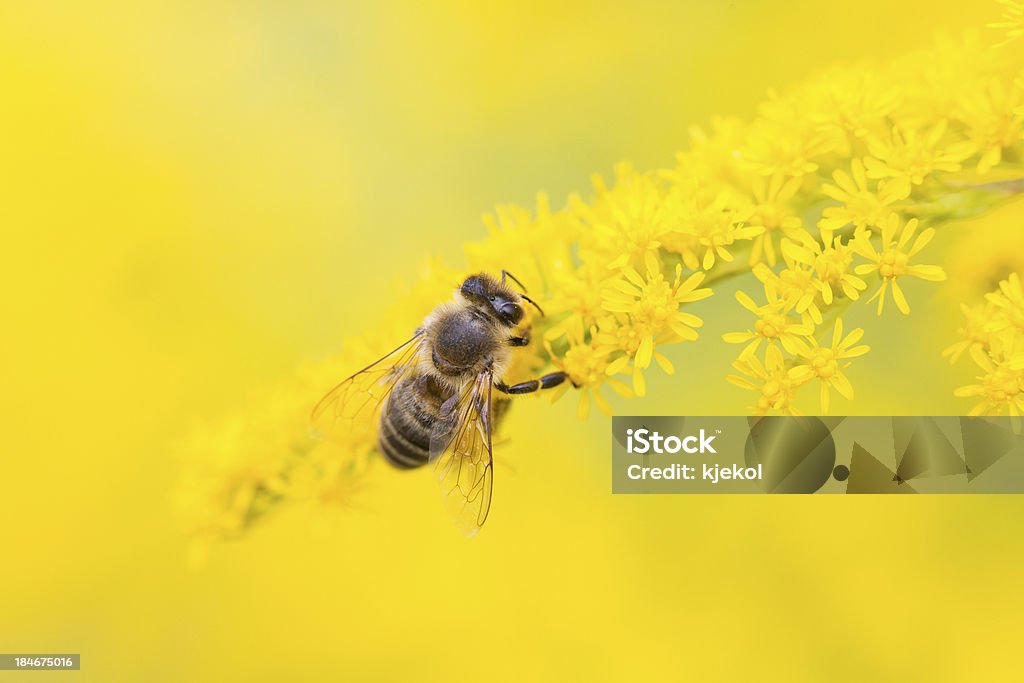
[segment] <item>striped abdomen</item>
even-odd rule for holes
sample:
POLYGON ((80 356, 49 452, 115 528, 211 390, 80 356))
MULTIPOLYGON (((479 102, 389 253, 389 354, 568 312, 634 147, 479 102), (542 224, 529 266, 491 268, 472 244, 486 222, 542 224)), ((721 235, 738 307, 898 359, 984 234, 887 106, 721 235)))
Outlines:
POLYGON ((428 374, 405 378, 393 389, 381 414, 378 436, 379 448, 385 459, 398 468, 412 468, 427 464, 429 456, 431 430, 438 419, 441 404, 451 394, 428 374))

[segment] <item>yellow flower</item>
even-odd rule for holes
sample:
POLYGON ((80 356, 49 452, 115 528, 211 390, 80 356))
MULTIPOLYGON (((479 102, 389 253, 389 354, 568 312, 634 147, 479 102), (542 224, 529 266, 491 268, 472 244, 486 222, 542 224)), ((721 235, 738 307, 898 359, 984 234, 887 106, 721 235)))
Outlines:
POLYGON ((852 246, 843 244, 840 236, 835 236, 826 248, 814 240, 804 241, 802 246, 784 239, 782 246, 783 253, 795 262, 812 266, 816 273, 823 303, 828 307, 833 303, 836 290, 852 300, 857 300, 861 291, 867 288, 866 283, 854 274, 852 264, 854 253, 852 246))
POLYGON ((366 469, 367 459, 375 441, 373 424, 358 424, 340 434, 338 440, 322 440, 312 437, 308 422, 311 397, 336 378, 343 363, 331 363, 302 369, 296 378, 268 394, 252 409, 239 412, 217 427, 197 426, 178 448, 183 461, 182 473, 174 494, 174 506, 182 524, 190 534, 206 541, 235 537, 244 531, 282 500, 302 498, 347 503, 359 486, 366 469))
POLYGON ((899 89, 892 84, 884 81, 877 73, 857 68, 836 68, 827 71, 810 84, 808 91, 809 102, 808 117, 817 122, 820 129, 827 132, 836 132, 846 139, 845 153, 848 157, 864 138, 879 131, 898 104, 900 97, 899 89))
POLYGON ((663 171, 662 176, 669 180, 677 182, 681 179, 698 178, 719 182, 728 180, 734 172, 736 164, 735 150, 743 145, 747 129, 747 125, 736 117, 713 116, 711 120, 711 132, 706 131, 698 126, 691 126, 689 130, 690 146, 688 150, 677 154, 677 169, 670 171, 663 171))
POLYGON ((851 364, 840 361, 860 356, 868 352, 871 348, 865 345, 854 346, 863 336, 863 329, 857 327, 844 338, 842 320, 836 319, 830 346, 820 346, 815 338, 811 340, 811 347, 800 354, 806 361, 790 370, 790 376, 797 381, 805 381, 815 378, 820 379, 820 404, 822 413, 829 413, 830 389, 834 389, 847 400, 853 400, 854 394, 852 386, 842 371, 851 364))
POLYGON ((908 244, 918 228, 918 219, 912 219, 906 223, 897 240, 896 235, 901 223, 898 216, 893 215, 882 226, 880 250, 876 250, 871 241, 871 231, 864 230, 854 237, 854 250, 872 263, 858 265, 854 271, 859 275, 878 272, 882 279, 881 286, 868 302, 878 299, 878 315, 883 312, 886 290, 891 284, 894 303, 903 314, 909 314, 910 308, 897 278, 909 276, 931 281, 940 281, 946 278, 945 272, 938 265, 910 265, 909 260, 923 249, 934 236, 935 231, 932 227, 923 231, 907 250, 908 244))
POLYGON ((771 348, 777 342, 789 353, 795 355, 805 350, 806 345, 802 338, 813 334, 813 327, 808 320, 798 320, 787 314, 787 308, 785 302, 778 298, 777 294, 771 285, 765 284, 767 304, 759 306, 745 292, 736 291, 736 299, 744 308, 758 316, 753 331, 725 333, 722 338, 729 343, 749 343, 740 354, 741 359, 754 355, 763 341, 771 348))
POLYGON ((995 1, 1004 6, 1002 21, 988 24, 989 28, 1005 30, 1005 40, 999 45, 1004 45, 1014 41, 1024 33, 1024 3, 1020 0, 997 0, 995 1))
POLYGON ((775 410, 785 414, 795 415, 799 414, 793 406, 798 389, 806 380, 793 376, 786 368, 780 352, 775 347, 769 347, 766 352, 764 365, 755 354, 742 356, 731 365, 743 375, 729 374, 726 379, 733 385, 756 392, 758 396, 756 404, 750 408, 759 415, 765 414, 771 410, 775 410))
MULTIPOLYGON (((602 412, 607 415, 611 415, 611 409, 606 399, 600 394, 600 387, 605 383, 622 396, 629 398, 632 394, 626 385, 607 374, 608 356, 615 350, 611 347, 597 345, 595 339, 598 331, 591 330, 590 341, 583 341, 583 334, 581 330, 569 335, 570 343, 567 351, 561 357, 556 354, 548 341, 543 342, 554 366, 560 370, 567 372, 573 384, 580 389, 580 395, 577 413, 580 419, 585 419, 589 414, 590 399, 592 398, 602 412)), ((571 384, 565 383, 556 389, 551 401, 557 400, 569 390, 571 384)))
POLYGON ((743 224, 753 213, 748 206, 744 206, 736 192, 726 187, 712 188, 700 185, 695 182, 673 188, 669 199, 674 208, 677 219, 676 227, 663 239, 665 248, 680 254, 688 268, 710 270, 716 264, 716 257, 731 263, 733 257, 728 248, 737 241, 748 240, 764 232, 765 227, 743 224))
POLYGON ((747 221, 750 226, 763 228, 763 232, 754 238, 749 261, 751 265, 762 262, 762 254, 765 262, 773 267, 777 261, 773 233, 780 233, 790 239, 801 240, 809 236, 802 228, 802 219, 790 206, 790 202, 801 186, 801 179, 794 178, 784 181, 781 175, 774 175, 769 178, 755 176, 751 182, 754 199, 753 209, 747 221))
POLYGON ((551 326, 544 334, 546 340, 555 340, 577 329, 584 330, 595 326, 601 318, 608 314, 603 307, 602 287, 608 276, 608 269, 585 262, 575 271, 555 274, 551 283, 554 292, 550 302, 546 302, 544 307, 553 320, 564 314, 563 319, 551 326))
POLYGON ((986 295, 986 300, 996 308, 1002 320, 993 325, 993 330, 998 332, 1005 331, 1012 335, 1024 335, 1024 290, 1019 273, 1011 273, 1006 280, 1000 282, 998 290, 986 295))
POLYGON ((612 375, 622 371, 631 360, 633 368, 633 388, 638 397, 646 394, 642 372, 655 359, 670 375, 673 370, 667 358, 654 351, 658 343, 673 343, 685 340, 695 340, 698 336, 695 329, 704 324, 699 317, 680 310, 680 306, 712 296, 711 289, 697 289, 705 274, 697 272, 682 280, 682 267, 677 265, 672 283, 665 279, 660 261, 651 254, 645 259, 646 278, 629 266, 621 267, 622 276, 611 280, 603 290, 603 308, 615 316, 616 322, 612 330, 603 330, 597 335, 602 343, 625 353, 610 364, 606 373, 612 375))
POLYGON ((864 166, 860 159, 854 159, 851 163, 851 174, 839 168, 832 173, 835 184, 823 184, 821 190, 823 194, 841 203, 842 206, 824 208, 823 217, 818 224, 823 232, 823 237, 828 238, 830 233, 851 224, 858 228, 863 228, 881 225, 893 212, 892 206, 910 194, 910 184, 904 180, 886 181, 879 182, 874 190, 870 189, 864 166))
POLYGON ((961 170, 961 163, 974 153, 974 145, 965 141, 942 143, 947 131, 947 124, 944 119, 927 130, 914 127, 901 128, 894 126, 888 136, 875 136, 870 139, 868 147, 871 155, 864 160, 867 176, 874 179, 891 178, 919 185, 930 175, 936 171, 953 172, 961 170))
POLYGON ((551 278, 558 274, 566 274, 574 271, 569 245, 578 237, 579 227, 567 212, 551 212, 547 195, 541 193, 537 195, 535 211, 514 205, 502 205, 497 207, 494 214, 484 214, 483 219, 488 231, 488 237, 484 240, 465 244, 466 263, 469 270, 499 273, 506 269, 533 291, 547 287, 551 278))
POLYGON ((1021 142, 1024 113, 1022 106, 1022 90, 1016 85, 1007 88, 1000 79, 989 78, 972 97, 965 97, 959 103, 959 117, 967 127, 966 134, 980 155, 976 168, 979 173, 985 173, 1002 161, 1003 150, 1017 145, 1021 142))
POLYGON ((822 284, 817 278, 813 269, 809 266, 787 259, 787 267, 777 274, 764 264, 757 264, 753 269, 754 276, 767 286, 771 286, 783 302, 786 310, 792 309, 801 314, 807 314, 816 325, 822 323, 822 314, 818 304, 818 298, 822 289, 822 284))
POLYGON ((962 306, 965 321, 958 331, 963 339, 945 350, 942 354, 955 361, 966 349, 984 373, 978 377, 979 383, 959 388, 953 393, 961 397, 980 397, 982 401, 974 407, 971 414, 997 414, 1005 409, 1015 419, 1024 409, 1024 335, 1024 288, 1018 273, 1013 273, 1000 283, 998 288, 985 296, 985 301, 973 308, 962 306))
POLYGON ((635 171, 630 163, 622 162, 615 167, 616 183, 609 190, 600 175, 594 175, 593 182, 596 193, 595 199, 589 205, 575 197, 572 206, 573 211, 584 224, 588 238, 580 242, 580 256, 586 262, 605 265, 611 268, 624 264, 639 264, 647 254, 657 254, 663 237, 677 221, 671 203, 665 201, 665 193, 653 174, 642 174, 635 171))
POLYGON ((996 360, 980 348, 975 347, 971 349, 971 356, 984 373, 977 377, 979 383, 958 388, 954 393, 958 397, 977 397, 982 400, 970 410, 969 415, 995 415, 1005 410, 1009 415, 1016 417, 1024 413, 1024 371, 1015 360, 996 360))
POLYGON ((980 304, 972 308, 962 303, 960 308, 963 315, 963 322, 957 333, 964 339, 949 346, 942 352, 942 356, 948 358, 951 364, 956 363, 965 351, 975 348, 985 348, 989 345, 992 313, 992 305, 980 304))
POLYGON ((740 160, 743 167, 765 176, 801 177, 815 172, 819 167, 819 160, 834 150, 836 146, 835 139, 806 117, 803 110, 804 103, 797 97, 787 97, 771 92, 768 100, 760 106, 758 118, 751 127, 745 144, 739 152, 740 160))

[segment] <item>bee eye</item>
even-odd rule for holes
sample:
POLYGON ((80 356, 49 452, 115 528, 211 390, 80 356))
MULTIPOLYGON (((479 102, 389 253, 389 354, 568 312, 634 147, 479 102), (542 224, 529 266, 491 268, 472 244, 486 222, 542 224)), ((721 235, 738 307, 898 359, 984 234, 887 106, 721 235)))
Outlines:
POLYGON ((523 315, 523 311, 521 307, 516 304, 511 302, 507 302, 502 305, 499 310, 500 315, 512 324, 518 324, 523 315))

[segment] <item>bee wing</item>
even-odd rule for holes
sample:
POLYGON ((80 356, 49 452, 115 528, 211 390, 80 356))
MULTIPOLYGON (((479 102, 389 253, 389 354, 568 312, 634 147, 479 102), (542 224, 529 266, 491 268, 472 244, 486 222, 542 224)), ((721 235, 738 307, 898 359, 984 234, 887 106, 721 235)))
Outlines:
POLYGON ((378 360, 341 382, 319 400, 311 414, 311 425, 315 433, 320 436, 328 435, 341 429, 350 429, 355 420, 363 420, 374 414, 400 380, 416 368, 419 351, 423 342, 423 333, 418 331, 414 336, 378 360))
POLYGON ((440 417, 432 429, 430 444, 430 458, 434 465, 434 472, 441 486, 443 497, 459 528, 468 536, 474 535, 485 522, 490 508, 493 478, 492 441, 492 404, 491 399, 492 373, 488 370, 483 372, 458 395, 443 405, 440 417))

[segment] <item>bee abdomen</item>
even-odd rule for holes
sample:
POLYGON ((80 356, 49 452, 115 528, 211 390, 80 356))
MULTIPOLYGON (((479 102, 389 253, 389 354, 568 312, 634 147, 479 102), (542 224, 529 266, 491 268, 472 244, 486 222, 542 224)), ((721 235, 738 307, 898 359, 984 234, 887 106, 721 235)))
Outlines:
POLYGON ((411 441, 405 436, 398 432, 390 421, 386 417, 381 420, 381 427, 378 439, 378 443, 381 453, 389 463, 400 468, 414 468, 426 464, 429 458, 429 443, 423 444, 411 441))
POLYGON ((430 392, 424 392, 421 384, 396 387, 389 399, 381 417, 378 442, 381 453, 392 465, 402 468, 413 468, 426 464, 429 458, 430 437, 431 429, 436 421, 438 401, 430 392))

